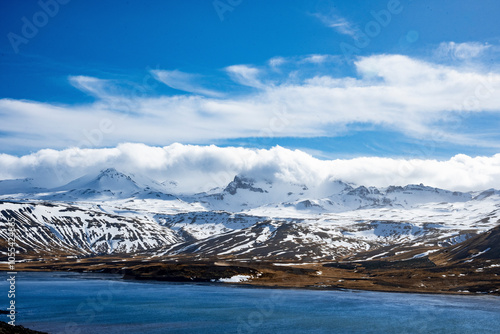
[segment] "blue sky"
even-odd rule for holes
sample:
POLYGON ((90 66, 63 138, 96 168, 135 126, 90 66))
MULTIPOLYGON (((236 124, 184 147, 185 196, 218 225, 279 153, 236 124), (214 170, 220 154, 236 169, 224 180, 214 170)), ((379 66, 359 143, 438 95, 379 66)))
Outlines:
POLYGON ((0 6, 0 152, 19 156, 46 148, 61 149, 72 147, 91 148, 112 147, 125 141, 162 146, 174 143, 267 148, 277 145, 306 151, 320 158, 340 158, 364 156, 432 158, 444 159, 460 153, 472 156, 496 154, 500 151, 500 91, 498 14, 500 9, 499 1, 326 1, 255 1, 243 0, 199 1, 1 1, 0 6))

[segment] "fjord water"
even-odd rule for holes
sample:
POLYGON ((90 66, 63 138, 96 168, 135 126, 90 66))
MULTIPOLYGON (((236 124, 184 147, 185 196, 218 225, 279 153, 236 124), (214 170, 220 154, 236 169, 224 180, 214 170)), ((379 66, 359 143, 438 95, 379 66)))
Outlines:
MULTIPOLYGON (((35 329, 52 333, 255 333, 498 333, 500 326, 500 298, 492 296, 450 296, 347 291, 326 291, 248 288, 214 284, 184 284, 124 281, 113 275, 80 274, 72 273, 18 273, 16 290, 17 323, 35 329)), ((0 291, 7 291, 7 281, 1 280, 0 291)))

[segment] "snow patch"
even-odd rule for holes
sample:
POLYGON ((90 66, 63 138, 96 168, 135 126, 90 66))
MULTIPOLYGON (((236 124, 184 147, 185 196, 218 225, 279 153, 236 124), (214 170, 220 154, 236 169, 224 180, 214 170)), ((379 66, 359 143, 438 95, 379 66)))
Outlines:
POLYGON ((236 283, 249 281, 252 277, 253 276, 247 275, 236 275, 229 278, 223 278, 219 279, 219 282, 228 283, 236 283))

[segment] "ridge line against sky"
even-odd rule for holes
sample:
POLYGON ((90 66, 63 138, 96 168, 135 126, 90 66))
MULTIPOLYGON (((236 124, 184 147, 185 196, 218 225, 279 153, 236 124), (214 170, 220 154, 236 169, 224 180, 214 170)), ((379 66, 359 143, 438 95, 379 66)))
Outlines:
POLYGON ((350 5, 335 1, 294 1, 272 4, 239 2, 230 9, 200 2, 196 8, 170 3, 151 8, 141 7, 137 2, 117 8, 117 23, 125 32, 106 25, 108 3, 97 13, 87 36, 81 29, 87 19, 74 16, 79 11, 90 13, 96 3, 62 2, 48 0, 25 7, 3 3, 5 20, 1 25, 3 54, 0 102, 0 152, 19 156, 45 148, 62 149, 71 147, 92 148, 113 147, 125 141, 163 146, 176 142, 206 145, 270 148, 276 145, 305 151, 319 158, 374 156, 446 160, 458 154, 492 156, 500 150, 500 106, 499 37, 491 28, 496 22, 491 10, 500 6, 488 0, 475 4, 458 0, 452 8, 427 1, 374 1, 370 3, 355 1, 350 5), (242 44, 249 35, 248 23, 257 20, 263 27, 254 29, 260 40, 251 39, 253 47, 242 44), (91 36, 98 33, 117 48, 114 60, 106 54, 107 46, 91 36), (130 53, 129 43, 143 43, 152 42, 143 56, 130 53), (38 32, 26 38, 23 24, 32 24, 38 32), (37 27, 37 13, 46 11, 47 22, 37 27), (469 26, 460 26, 459 15, 468 14, 469 26), (185 48, 164 48, 161 43, 174 42, 185 48), (158 31, 147 30, 148 20, 156 22, 158 31), (26 39, 26 43, 12 42, 13 33, 26 39), (197 33, 209 39, 212 45, 194 37, 197 33), (160 22, 157 15, 163 10, 165 20, 160 22), (80 56, 82 46, 92 49, 80 56), (188 62, 178 60, 190 52, 188 62), (440 22, 435 21, 436 12, 442 14, 440 22), (424 13, 420 20, 414 20, 416 13, 424 13), (93 61, 89 66, 84 60, 86 55, 93 61), (220 36, 207 36, 208 32, 218 32, 220 36), (268 48, 280 40, 279 48, 268 48), (179 37, 170 31, 176 26, 179 37), (69 40, 70 50, 62 49, 69 40), (445 26, 453 21, 454 29, 445 26), (272 31, 274 39, 266 37, 272 31), (217 52, 217 47, 229 54, 217 52))

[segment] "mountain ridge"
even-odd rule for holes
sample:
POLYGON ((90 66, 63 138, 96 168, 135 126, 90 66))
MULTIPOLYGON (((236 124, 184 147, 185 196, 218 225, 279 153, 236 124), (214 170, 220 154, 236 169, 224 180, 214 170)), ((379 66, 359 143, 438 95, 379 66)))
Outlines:
MULTIPOLYGON (((500 214, 500 192, 491 189, 476 194, 457 192, 416 184, 379 188, 367 186, 355 186, 339 180, 329 180, 321 184, 305 185, 265 177, 257 178, 237 174, 227 185, 208 192, 193 194, 170 194, 165 188, 177 186, 173 180, 157 182, 145 176, 126 174, 112 168, 106 168, 71 181, 63 186, 38 193, 14 193, 0 196, 0 208, 2 223, 13 216, 23 234, 18 237, 26 252, 39 253, 46 249, 64 249, 69 255, 92 256, 100 254, 133 254, 141 252, 150 256, 193 256, 202 258, 208 256, 234 256, 238 258, 312 261, 331 260, 371 253, 367 257, 383 258, 385 254, 412 254, 423 249, 433 251, 465 241, 494 227, 500 214)), ((4 228, 0 235, 5 236, 4 228)))

